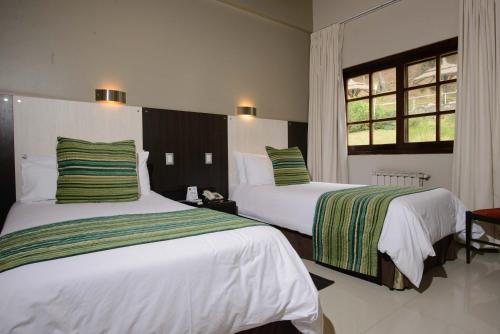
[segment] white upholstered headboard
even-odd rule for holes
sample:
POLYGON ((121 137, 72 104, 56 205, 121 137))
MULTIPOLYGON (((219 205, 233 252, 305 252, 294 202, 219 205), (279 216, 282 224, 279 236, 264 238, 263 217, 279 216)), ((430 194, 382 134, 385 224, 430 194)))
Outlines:
POLYGON ((238 180, 236 164, 233 154, 234 151, 249 153, 266 154, 265 146, 272 146, 276 148, 284 148, 288 147, 288 121, 263 119, 259 118, 250 118, 239 116, 228 116, 228 166, 229 192, 231 193, 234 186, 238 184, 238 180))
POLYGON ((14 103, 14 137, 16 181, 16 197, 19 198, 21 193, 21 186, 20 163, 22 155, 26 154, 45 155, 56 155, 57 136, 62 136, 92 141, 114 141, 128 139, 135 140, 137 149, 142 151, 142 113, 140 107, 50 99, 19 96, 15 96, 14 103))

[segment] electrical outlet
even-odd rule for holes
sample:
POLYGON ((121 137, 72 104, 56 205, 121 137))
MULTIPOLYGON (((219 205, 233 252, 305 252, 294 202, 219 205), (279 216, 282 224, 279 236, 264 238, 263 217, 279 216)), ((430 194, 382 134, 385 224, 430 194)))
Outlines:
POLYGON ((211 165, 212 163, 212 153, 205 153, 205 164, 207 165, 211 165))
POLYGON ((166 165, 174 165, 174 153, 165 153, 165 157, 166 165))

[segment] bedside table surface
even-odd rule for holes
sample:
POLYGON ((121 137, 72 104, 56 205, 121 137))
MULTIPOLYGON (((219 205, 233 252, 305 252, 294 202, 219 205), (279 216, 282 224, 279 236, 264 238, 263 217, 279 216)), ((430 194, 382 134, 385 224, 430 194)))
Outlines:
POLYGON ((228 213, 233 214, 237 214, 237 209, 236 202, 231 200, 227 200, 210 202, 205 202, 201 205, 197 205, 196 203, 188 202, 184 200, 182 200, 178 202, 195 207, 202 208, 206 208, 214 210, 228 213))

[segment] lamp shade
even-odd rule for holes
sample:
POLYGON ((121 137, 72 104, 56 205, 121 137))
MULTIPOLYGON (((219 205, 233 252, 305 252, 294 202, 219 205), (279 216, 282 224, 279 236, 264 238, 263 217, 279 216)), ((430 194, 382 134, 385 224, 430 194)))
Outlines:
POLYGON ((256 109, 255 107, 243 106, 238 106, 237 109, 237 115, 243 115, 256 116, 256 109))
POLYGON ((116 90, 104 89, 96 89, 95 92, 95 97, 97 102, 113 102, 123 104, 127 103, 126 102, 126 93, 121 91, 116 90))

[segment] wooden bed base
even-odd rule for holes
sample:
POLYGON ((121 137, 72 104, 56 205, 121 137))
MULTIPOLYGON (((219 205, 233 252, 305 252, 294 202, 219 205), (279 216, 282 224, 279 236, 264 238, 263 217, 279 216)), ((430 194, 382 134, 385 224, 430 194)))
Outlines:
MULTIPOLYGON (((243 331, 237 334, 301 334, 293 325, 291 321, 279 321, 271 323, 255 328, 243 331)), ((323 334, 335 334, 335 329, 330 319, 323 314, 323 334)))
POLYGON ((290 321, 278 321, 280 322, 275 322, 251 329, 246 330, 238 333, 239 334, 301 334, 290 321))
MULTIPOLYGON (((381 285, 385 285, 391 289, 402 290, 410 288, 415 288, 408 279, 401 274, 387 254, 383 254, 378 252, 378 264, 379 268, 377 277, 373 277, 321 263, 319 264, 338 271, 381 285)), ((424 273, 428 271, 430 268, 444 264, 448 260, 452 260, 456 259, 456 246, 452 235, 451 235, 440 240, 433 245, 436 255, 435 257, 428 257, 424 263, 424 273)), ((312 243, 312 237, 301 233, 277 226, 273 226, 282 232, 297 252, 301 258, 314 261, 312 252, 313 248, 312 243)))

